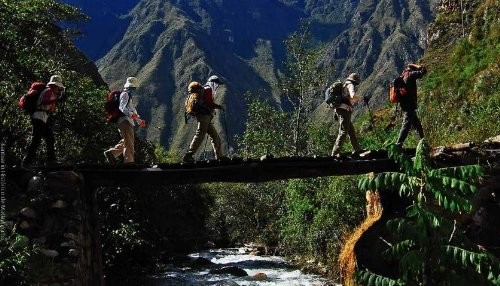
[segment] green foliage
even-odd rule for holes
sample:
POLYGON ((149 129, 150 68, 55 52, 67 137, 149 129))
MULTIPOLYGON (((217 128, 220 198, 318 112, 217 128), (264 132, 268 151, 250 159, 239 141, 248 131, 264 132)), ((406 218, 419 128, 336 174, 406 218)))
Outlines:
POLYGON ((394 146, 388 146, 389 153, 401 166, 401 172, 391 172, 379 174, 373 178, 364 178, 359 181, 359 188, 365 190, 377 189, 381 191, 398 191, 401 197, 409 197, 412 203, 407 207, 406 217, 389 220, 387 224, 388 229, 400 239, 392 244, 385 252, 386 258, 398 261, 399 266, 397 280, 392 280, 372 273, 367 270, 359 273, 358 280, 371 285, 411 285, 415 283, 423 285, 451 285, 449 277, 442 274, 460 267, 465 271, 454 273, 455 277, 470 275, 470 271, 475 272, 479 279, 488 285, 500 274, 500 264, 492 254, 475 252, 471 249, 464 249, 468 244, 466 238, 456 233, 456 225, 452 224, 450 220, 453 215, 471 211, 472 207, 470 200, 477 190, 474 185, 479 177, 483 175, 483 169, 478 165, 434 169, 430 166, 429 155, 429 146, 423 138, 419 143, 414 160, 408 158, 394 146), (447 259, 435 259, 446 255, 447 259))
POLYGON ((275 156, 284 156, 291 153, 293 149, 291 143, 293 136, 289 127, 291 123, 290 117, 287 113, 280 111, 276 108, 271 106, 268 102, 259 100, 258 96, 254 98, 251 94, 247 94, 248 108, 248 119, 245 125, 245 133, 240 137, 236 137, 240 152, 245 157, 258 157, 267 154, 272 154, 275 156))
MULTIPOLYGON (((115 124, 107 124, 104 118, 103 104, 108 89, 96 80, 99 75, 86 66, 91 65, 74 46, 70 38, 75 33, 71 29, 58 27, 60 23, 70 23, 82 21, 87 18, 79 9, 51 0, 31 1, 33 0, 13 1, 0 1, 0 51, 3 56, 0 62, 0 68, 3 72, 0 76, 0 103, 2 143, 5 147, 7 164, 13 165, 20 162, 30 141, 31 129, 30 118, 18 108, 18 98, 26 92, 31 82, 38 80, 47 81, 52 74, 60 74, 66 87, 67 101, 59 104, 50 122, 56 135, 56 155, 59 160, 70 163, 91 162, 104 162, 103 151, 120 139, 115 124)), ((153 151, 146 143, 141 145, 141 140, 137 140, 137 161, 149 162, 153 151)), ((44 148, 40 148, 36 164, 43 164, 44 148)))
POLYGON ((367 286, 384 286, 407 285, 399 280, 395 280, 375 274, 368 271, 359 271, 357 274, 357 279, 360 281, 365 281, 366 285, 367 286))
POLYGON ((261 184, 207 184, 205 187, 214 199, 211 205, 213 209, 207 222, 208 228, 213 232, 211 235, 212 239, 225 245, 234 245, 235 243, 252 242, 258 242, 273 246, 278 244, 279 219, 283 209, 283 194, 284 182, 270 182, 261 184))
POLYGON ((105 271, 108 279, 118 284, 128 277, 150 273, 165 257, 191 250, 194 245, 202 245, 208 240, 205 223, 208 217, 208 207, 211 203, 211 199, 203 189, 193 186, 182 186, 152 187, 142 186, 140 191, 127 188, 101 188, 98 193, 98 199, 101 221, 101 233, 105 271))
POLYGON ((178 154, 174 151, 169 151, 165 150, 162 146, 156 145, 154 147, 154 163, 173 163, 178 162, 179 158, 178 154))
POLYGON ((12 235, 0 240, 0 284, 5 285, 30 285, 30 281, 27 273, 29 271, 27 263, 30 257, 34 252, 27 238, 21 235, 12 235))
POLYGON ((287 254, 299 254, 306 257, 314 257, 320 260, 328 261, 333 264, 336 260, 342 239, 352 226, 360 222, 362 218, 364 203, 364 196, 355 186, 356 177, 333 177, 331 178, 320 178, 305 180, 292 180, 286 185, 283 210, 285 210, 280 220, 280 226, 281 239, 280 248, 287 254))
POLYGON ((328 122, 313 122, 308 123, 307 130, 308 143, 307 146, 307 154, 321 155, 325 156, 329 156, 334 140, 333 134, 333 130, 336 126, 328 122))
MULTIPOLYGON (((500 134, 500 127, 497 123, 500 119, 500 84, 499 76, 500 72, 498 64, 500 57, 499 33, 500 25, 498 21, 499 16, 498 1, 483 1, 473 10, 471 31, 468 37, 460 39, 444 53, 439 47, 429 47, 424 56, 423 61, 429 63, 429 72, 422 82, 423 99, 420 106, 422 113, 428 115, 421 118, 427 137, 432 140, 433 145, 446 144, 451 142, 482 141, 490 137, 500 134)), ((438 24, 444 32, 443 38, 450 37, 445 33, 454 33, 447 28, 457 19, 449 19, 443 18, 438 24)))
POLYGON ((293 132, 293 139, 294 155, 307 155, 307 143, 308 139, 306 130, 311 113, 318 104, 317 95, 321 94, 326 84, 325 82, 327 71, 326 67, 318 64, 324 55, 324 51, 320 48, 315 47, 313 43, 310 28, 310 23, 302 22, 298 31, 293 33, 285 40, 285 44, 287 52, 287 59, 285 63, 285 73, 280 78, 279 86, 285 96, 288 100, 292 107, 293 124, 290 125, 293 132))

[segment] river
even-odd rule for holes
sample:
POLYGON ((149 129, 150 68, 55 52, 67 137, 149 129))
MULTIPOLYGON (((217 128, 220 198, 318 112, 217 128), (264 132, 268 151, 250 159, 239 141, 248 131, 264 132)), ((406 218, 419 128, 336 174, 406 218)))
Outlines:
POLYGON ((164 273, 155 277, 155 286, 184 286, 205 285, 228 286, 246 285, 250 286, 267 285, 308 286, 329 286, 338 285, 318 275, 304 273, 299 270, 292 267, 286 260, 281 257, 275 256, 260 256, 252 255, 246 251, 236 248, 228 249, 214 249, 198 253, 189 254, 190 261, 204 261, 204 265, 200 267, 200 263, 195 267, 171 267, 164 273), (213 272, 226 272, 225 270, 235 272, 232 274, 223 273, 217 274, 213 272))

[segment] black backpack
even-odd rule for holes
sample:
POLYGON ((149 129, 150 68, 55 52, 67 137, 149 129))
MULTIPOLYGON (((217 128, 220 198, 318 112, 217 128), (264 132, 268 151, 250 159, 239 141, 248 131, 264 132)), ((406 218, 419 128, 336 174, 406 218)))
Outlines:
POLYGON ((330 87, 326 89, 325 94, 325 101, 329 106, 336 107, 340 106, 344 101, 343 94, 343 83, 339 80, 336 81, 330 85, 330 87))
POLYGON ((30 86, 29 90, 19 98, 19 107, 27 113, 32 114, 36 111, 37 111, 40 105, 38 103, 39 98, 42 93, 46 88, 46 84, 42 82, 33 82, 30 86))

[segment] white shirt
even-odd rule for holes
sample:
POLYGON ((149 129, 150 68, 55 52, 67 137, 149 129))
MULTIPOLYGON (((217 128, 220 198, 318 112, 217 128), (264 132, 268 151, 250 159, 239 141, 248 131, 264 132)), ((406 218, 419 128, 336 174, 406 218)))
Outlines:
POLYGON ((133 127, 135 124, 131 117, 133 114, 137 114, 134 103, 133 102, 133 98, 129 96, 128 92, 129 91, 125 90, 120 94, 120 99, 119 108, 124 114, 125 116, 120 117, 117 122, 117 124, 121 124, 124 120, 128 121, 133 127))
MULTIPOLYGON (((363 100, 363 96, 356 95, 355 90, 354 84, 349 80, 348 80, 344 83, 343 88, 343 96, 348 98, 350 101, 351 105, 353 105, 363 100)), ((352 112, 353 110, 352 106, 349 105, 344 103, 340 103, 342 104, 337 108, 342 108, 352 112)))

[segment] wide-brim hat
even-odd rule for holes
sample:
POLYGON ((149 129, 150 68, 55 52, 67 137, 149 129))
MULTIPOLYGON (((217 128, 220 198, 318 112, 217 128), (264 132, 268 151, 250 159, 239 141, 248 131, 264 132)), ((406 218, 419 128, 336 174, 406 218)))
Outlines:
POLYGON ((64 88, 64 85, 62 84, 62 80, 61 76, 57 75, 52 75, 54 76, 51 76, 50 80, 47 84, 47 86, 51 85, 55 85, 59 87, 64 88))
POLYGON ((356 84, 359 84, 360 82, 360 78, 358 74, 356 73, 352 73, 348 76, 347 80, 349 80, 356 84))
POLYGON ((125 84, 124 83, 124 88, 130 88, 128 87, 137 88, 139 85, 139 83, 137 78, 135 77, 128 77, 125 84))
POLYGON ((224 84, 223 83, 216 75, 213 75, 209 77, 208 82, 212 82, 216 83, 220 85, 224 84))

